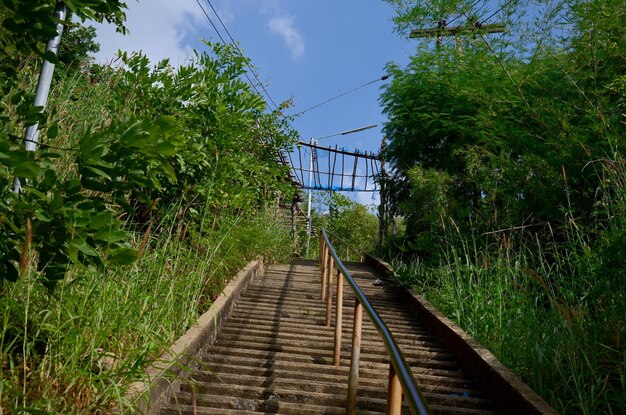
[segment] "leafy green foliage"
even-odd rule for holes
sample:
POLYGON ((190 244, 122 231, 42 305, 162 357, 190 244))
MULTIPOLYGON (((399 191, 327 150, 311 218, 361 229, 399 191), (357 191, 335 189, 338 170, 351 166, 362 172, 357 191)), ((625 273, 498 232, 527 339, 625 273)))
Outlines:
POLYGON ((73 25, 68 27, 63 36, 62 47, 59 51, 59 61, 70 67, 78 67, 84 63, 90 63, 93 58, 89 54, 100 51, 100 45, 96 41, 96 29, 92 26, 84 27, 80 25, 73 25))
MULTIPOLYGON (((8 94, 1 99, 8 110, 3 116, 9 121, 0 139, 0 199, 6 208, 0 230, 4 241, 0 259, 3 272, 0 279, 16 280, 18 260, 25 267, 33 257, 42 276, 41 282, 51 290, 63 278, 72 263, 103 269, 106 262, 130 264, 137 255, 131 244, 125 221, 133 227, 144 228, 170 210, 173 204, 180 205, 179 219, 189 232, 196 232, 196 226, 209 212, 218 220, 221 211, 253 214, 273 195, 293 192, 287 181, 285 168, 278 162, 278 150, 291 142, 294 132, 286 132, 285 121, 265 111, 265 102, 241 80, 249 62, 232 47, 209 45, 214 53, 199 53, 185 66, 175 69, 166 60, 153 67, 141 53, 121 56, 124 70, 93 65, 89 73, 77 72, 71 68, 60 68, 59 79, 72 85, 67 102, 78 102, 79 114, 71 114, 66 107, 56 105, 53 96, 48 117, 30 105, 23 92, 29 81, 36 79, 36 70, 28 64, 20 74, 5 72, 9 77, 8 94), (36 122, 45 134, 41 152, 26 152, 20 143, 23 126, 36 122), (16 196, 10 189, 14 177, 20 177, 24 191, 16 196), (83 111, 92 104, 102 111, 95 119, 83 111), (102 98, 96 91, 107 93, 106 102, 99 103, 102 98)), ((122 18, 118 2, 76 2, 66 4, 78 18, 96 17, 116 20, 122 18)), ((76 31, 79 38, 68 50, 67 59, 79 59, 92 47, 93 30, 76 31)), ((18 30, 24 6, 13 4, 6 9, 8 31, 18 30)), ((34 37, 29 45, 13 42, 15 60, 38 46, 34 37)), ((36 14, 41 24, 55 26, 51 15, 36 14)), ((40 11, 52 12, 51 5, 44 5, 40 11)), ((52 34, 43 30, 32 34, 42 36, 52 34)))
MULTIPOLYGON (((23 59, 32 53, 41 58, 45 57, 52 60, 52 57, 45 54, 45 45, 48 39, 57 35, 56 21, 53 15, 55 8, 56 2, 52 0, 34 0, 26 2, 17 0, 3 0, 0 6, 0 16, 2 23, 0 30, 0 76, 0 90, 3 96, 13 88, 18 77, 18 70, 21 66, 23 59)), ((125 31, 123 24, 125 15, 123 11, 126 7, 124 3, 118 0, 73 0, 64 2, 72 13, 79 19, 89 19, 101 22, 105 20, 117 25, 119 31, 125 31)), ((19 108, 18 114, 22 116, 27 115, 29 102, 19 108)))
MULTIPOLYGON (((94 48, 90 31, 77 30, 65 57, 70 65, 58 65, 46 113, 32 106, 31 92, 35 89, 43 43, 52 32, 41 29, 55 24, 51 16, 54 2, 5 2, 0 14, 6 24, 0 34, 4 56, 0 66, 2 86, 0 127, 0 309, 3 317, 0 328, 0 408, 17 413, 110 413, 113 401, 130 410, 130 404, 123 399, 125 387, 140 377, 143 369, 189 327, 220 293, 227 279, 248 260, 264 255, 268 261, 283 260, 290 254, 287 231, 265 214, 266 206, 277 199, 291 197, 293 190, 277 152, 291 144, 295 136, 279 112, 266 113, 266 104, 242 79, 250 62, 231 46, 207 45, 210 52, 199 52, 185 65, 174 69, 166 60, 153 65, 143 53, 120 55, 120 68, 95 65, 77 71, 73 64, 94 48), (24 127, 38 121, 41 134, 38 152, 24 151, 22 139, 24 127), (12 191, 13 178, 20 177, 24 190, 18 195, 12 191), (22 39, 15 31, 28 28, 22 39)), ((66 1, 74 16, 121 21, 121 2, 66 1)))
POLYGON ((178 233, 176 211, 156 223, 153 228, 159 230, 159 237, 151 238, 144 254, 132 267, 108 266, 105 271, 71 267, 66 278, 59 282, 53 296, 48 296, 46 288, 37 283, 35 273, 20 278, 15 284, 6 285, 0 300, 0 314, 3 318, 0 328, 0 350, 2 387, 0 391, 0 408, 9 413, 93 414, 114 412, 114 405, 123 413, 135 413, 135 409, 125 396, 125 391, 131 383, 143 379, 145 367, 160 359, 163 352, 194 323, 221 293, 226 283, 248 262, 264 254, 267 263, 286 260, 289 253, 288 232, 268 214, 260 213, 251 218, 224 215, 218 228, 211 230, 212 217, 205 217, 204 234, 182 239, 178 233))
POLYGON ((393 168, 385 180, 387 205, 404 219, 406 232, 393 242, 407 259, 415 261, 411 266, 402 265, 404 282, 417 287, 458 322, 488 346, 563 413, 624 413, 624 287, 624 198, 625 104, 626 8, 623 1, 565 0, 552 2, 514 1, 510 2, 464 1, 388 1, 396 6, 398 30, 405 34, 414 27, 432 27, 433 23, 456 15, 457 24, 464 25, 473 16, 494 16, 492 21, 505 22, 507 33, 494 36, 480 30, 467 31, 454 38, 416 40, 420 49, 405 69, 389 64, 394 79, 380 98, 390 119, 385 128, 390 141, 386 155, 393 168))
POLYGON ((337 240, 334 244, 339 254, 343 256, 347 245, 352 250, 348 251, 351 258, 357 260, 354 253, 361 255, 372 251, 376 245, 378 229, 378 220, 376 216, 370 212, 366 206, 351 200, 346 196, 340 193, 332 193, 327 199, 325 204, 328 208, 328 214, 322 225, 331 233, 341 238, 341 241, 337 240))
MULTIPOLYGON (((592 220, 594 196, 602 178, 589 164, 598 158, 609 157, 623 150, 624 125, 620 119, 623 108, 623 93, 620 89, 624 31, 618 21, 592 23, 592 16, 605 16, 610 9, 618 16, 624 16, 624 6, 603 2, 573 2, 566 8, 570 21, 580 22, 569 38, 570 50, 538 48, 532 56, 526 56, 525 42, 519 45, 519 52, 515 55, 511 38, 494 39, 478 38, 460 40, 460 46, 443 44, 434 50, 424 50, 404 69, 390 65, 394 80, 381 97, 390 120, 385 129, 391 141, 386 154, 396 170, 388 184, 390 204, 401 207, 400 213, 409 215, 415 212, 410 201, 422 196, 407 190, 419 185, 410 173, 415 166, 444 173, 455 183, 447 194, 446 214, 460 224, 472 224, 482 231, 549 222, 557 228, 568 220, 564 212, 585 224, 592 220), (581 41, 589 36, 590 26, 602 41, 598 44, 581 41), (613 51, 613 56, 604 55, 601 66, 595 54, 599 49, 613 51)), ((423 11, 418 4, 415 9, 429 17, 433 10, 423 11)), ((432 218, 431 227, 439 227, 439 218, 432 218)))

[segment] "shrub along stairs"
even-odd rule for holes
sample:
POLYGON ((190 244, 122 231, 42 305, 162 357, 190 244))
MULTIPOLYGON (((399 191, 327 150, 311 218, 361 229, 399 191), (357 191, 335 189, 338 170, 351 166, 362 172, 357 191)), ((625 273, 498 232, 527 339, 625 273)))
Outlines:
MULTIPOLYGON (((234 414, 275 413, 301 415, 346 413, 352 344, 355 296, 350 289, 344 289, 343 328, 339 366, 333 365, 336 307, 332 307, 332 328, 326 325, 326 302, 321 301, 321 281, 319 264, 313 261, 295 261, 290 264, 273 266, 251 284, 239 298, 230 316, 223 325, 215 341, 203 349, 199 366, 160 410, 162 415, 185 414, 234 414)), ((461 363, 463 357, 454 353, 429 331, 412 308, 385 279, 383 273, 364 263, 350 263, 345 266, 389 329, 401 349, 431 413, 464 414, 524 413, 551 413, 551 408, 530 391, 530 404, 494 391, 506 390, 511 384, 489 390, 480 374, 464 372, 461 363)), ((387 403, 390 360, 380 335, 366 315, 363 320, 356 410, 357 414, 389 413, 387 403)), ((410 413, 406 402, 395 412, 410 413)))

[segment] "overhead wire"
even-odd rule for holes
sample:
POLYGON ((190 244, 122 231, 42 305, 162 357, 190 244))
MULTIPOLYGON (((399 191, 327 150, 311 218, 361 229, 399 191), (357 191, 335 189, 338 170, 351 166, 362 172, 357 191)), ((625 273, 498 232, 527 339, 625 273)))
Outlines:
POLYGON ((295 117, 299 116, 314 109, 324 105, 334 100, 354 92, 365 87, 377 82, 385 80, 389 78, 389 75, 385 75, 381 77, 349 90, 347 91, 332 97, 320 103, 310 107, 293 115, 295 117))
MULTIPOLYGON (((465 10, 460 13, 454 18, 449 22, 446 22, 446 25, 450 25, 460 18, 462 16, 466 14, 467 10, 465 10)), ((476 0, 469 8, 469 10, 473 9, 481 0, 476 0)))
MULTIPOLYGON (((496 60, 499 65, 505 73, 516 89, 521 98, 524 102, 528 108, 534 111, 532 107, 526 98, 522 90, 518 84, 514 79, 502 60, 497 54, 491 45, 482 33, 478 32, 478 34, 492 55, 496 60)), ((480 22, 481 25, 488 20, 504 9, 504 7, 509 3, 505 3, 497 10, 488 17, 480 22)))
MULTIPOLYGON (((200 0, 196 0, 197 3, 213 28, 216 33, 224 45, 228 45, 229 43, 224 38, 221 33, 217 28, 213 21, 200 2, 200 0)), ((244 74, 252 88, 256 91, 258 95, 262 96, 263 95, 249 77, 247 73, 244 73, 244 74)))
POLYGON ((489 20, 493 17, 498 13, 502 11, 505 5, 504 3, 500 8, 491 14, 491 15, 480 22, 481 25, 485 23, 485 22, 489 20))
MULTIPOLYGON (((273 111, 278 111, 279 107, 274 100, 265 86, 261 81, 256 73, 249 63, 245 64, 256 80, 259 87, 263 90, 264 94, 260 91, 249 76, 247 72, 244 72, 244 75, 250 85, 256 92, 260 96, 265 96, 273 106, 273 111)), ((238 52, 242 57, 244 56, 243 52, 223 21, 210 0, 205 0, 217 18, 220 24, 227 34, 231 41, 230 43, 238 52)), ((199 0, 196 0, 197 3, 224 45, 230 44, 223 37, 211 18, 202 5, 199 0)), ((281 114, 283 119, 293 131, 297 131, 288 118, 281 114)), ((282 154, 283 150, 279 150, 279 156, 281 160, 281 163, 286 164, 287 162, 282 154)), ((271 109, 272 109, 266 100, 266 106, 271 109)), ((293 163, 291 166, 294 169, 293 163)))
MULTIPOLYGON (((279 111, 279 106, 274 100, 265 86, 253 68, 249 63, 246 63, 247 68, 248 68, 256 80, 258 84, 265 94, 267 98, 272 104, 275 111, 279 111)), ((244 56, 243 51, 240 49, 238 44, 224 23, 219 14, 215 8, 212 4, 210 0, 206 0, 230 39, 233 45, 237 50, 241 56, 244 56)), ((292 130, 297 131, 288 118, 281 114, 282 119, 287 123, 292 130)), ((245 75, 249 82, 254 88, 257 93, 262 96, 262 95, 256 87, 246 72, 245 75)), ((265 103, 269 108, 269 104, 265 103)), ((203 7, 200 5, 201 9, 203 7)))
MULTIPOLYGON (((230 39, 233 46, 234 46, 241 56, 244 56, 243 52, 240 48, 237 42, 233 37, 217 11, 210 0, 204 0, 206 1, 217 18, 220 24, 223 28, 227 34, 230 39)), ((279 106, 278 106, 269 93, 265 86, 261 81, 256 73, 249 63, 246 63, 247 68, 248 68, 256 80, 260 88, 264 91, 265 95, 273 105, 275 110, 277 110, 279 106)), ((247 79, 251 82, 249 78, 247 79)))
MULTIPOLYGON (((218 12, 215 8, 210 0, 205 0, 218 20, 231 42, 227 42, 199 0, 196 1, 198 5, 224 45, 231 44, 238 52, 240 56, 244 56, 243 52, 225 24, 218 12)), ((280 109, 261 80, 249 63, 245 64, 256 80, 259 87, 263 90, 264 94, 261 93, 255 84, 245 72, 244 75, 247 79, 249 83, 260 96, 265 95, 274 107, 274 111, 280 109)), ((367 83, 335 96, 325 101, 298 113, 293 116, 297 116, 326 104, 327 103, 377 82, 386 80, 389 76, 385 75, 367 83)), ((288 118, 283 115, 281 116, 293 130, 297 130, 293 126, 288 118)), ((304 182, 303 172, 303 167, 301 164, 299 168, 302 181, 304 182)), ((289 158, 291 162, 292 169, 297 170, 293 164, 293 160, 289 152, 289 158)), ((319 167, 318 170, 318 180, 321 182, 319 175, 319 167)))

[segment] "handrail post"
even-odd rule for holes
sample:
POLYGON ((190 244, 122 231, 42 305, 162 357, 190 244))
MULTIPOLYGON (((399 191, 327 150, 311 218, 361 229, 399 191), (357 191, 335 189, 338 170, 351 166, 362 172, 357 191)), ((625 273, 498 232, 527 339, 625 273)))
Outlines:
POLYGON ((357 391, 359 379, 360 354, 362 333, 363 307, 357 298, 355 304, 353 330, 351 363, 348 382, 347 415, 356 415, 356 405, 357 391))
POLYGON ((332 292, 333 270, 334 272, 332 259, 331 257, 331 266, 328 272, 327 290, 326 297, 326 327, 331 327, 332 313, 332 292))
POLYGON ((321 300, 324 301, 326 292, 327 272, 327 267, 329 258, 329 253, 327 245, 324 240, 324 246, 322 256, 321 277, 321 300))
POLYGON ((323 287, 322 296, 322 301, 327 300, 326 296, 328 288, 327 288, 330 283, 331 285, 332 275, 334 268, 334 258, 330 253, 327 246, 327 266, 325 267, 325 271, 324 277, 322 282, 323 284, 322 289, 323 287))
POLYGON ((387 415, 400 415, 402 406, 402 387, 392 362, 390 364, 389 379, 388 385, 387 402, 387 415))
POLYGON ((333 366, 340 366, 340 355, 341 351, 342 331, 343 297, 343 280, 344 278, 341 270, 338 270, 337 275, 337 297, 336 312, 335 333, 335 337, 333 361, 333 366))

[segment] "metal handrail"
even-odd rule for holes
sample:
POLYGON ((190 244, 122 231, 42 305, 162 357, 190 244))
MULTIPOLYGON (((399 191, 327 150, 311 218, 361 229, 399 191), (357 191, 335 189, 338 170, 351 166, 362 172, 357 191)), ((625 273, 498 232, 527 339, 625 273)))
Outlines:
POLYGON ((361 253, 360 253, 353 248, 342 239, 335 234, 331 232, 324 229, 325 230, 327 235, 329 235, 335 240, 343 244, 347 249, 351 251, 359 258, 363 258, 365 256, 361 253))
POLYGON ((354 407, 356 403, 356 385, 358 381, 358 363, 360 352, 361 327, 356 327, 362 323, 356 321, 361 306, 365 311, 381 336, 391 361, 390 372, 389 395, 395 394, 396 398, 400 398, 400 402, 392 403, 390 395, 388 402, 388 413, 400 413, 401 399, 403 393, 412 414, 428 415, 429 411, 410 369, 397 343, 388 328, 344 265, 330 242, 326 230, 322 229, 320 236, 322 246, 320 250, 320 262, 322 270, 322 283, 323 289, 322 298, 326 297, 327 303, 327 325, 330 325, 330 316, 333 262, 336 262, 338 269, 338 280, 337 318, 335 338, 335 365, 340 364, 338 355, 340 348, 336 343, 341 341, 341 314, 343 285, 342 281, 344 276, 356 297, 355 316, 355 327, 353 333, 353 347, 352 366, 355 366, 355 342, 358 342, 356 353, 356 369, 351 366, 350 377, 356 370, 356 381, 349 379, 348 404, 347 413, 354 413, 354 407), (324 294, 326 271, 328 271, 328 295, 324 294), (397 381, 401 387, 400 392, 394 385, 397 381))

